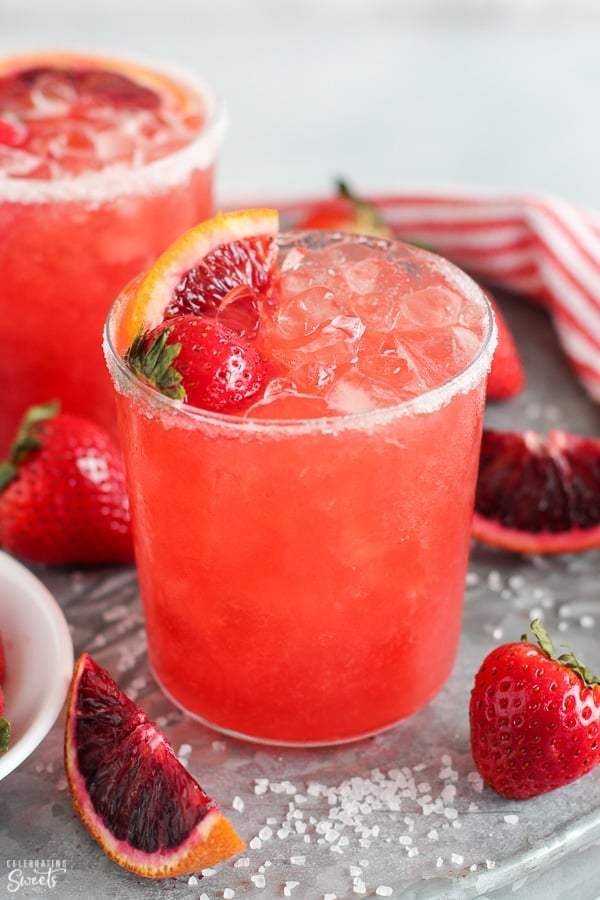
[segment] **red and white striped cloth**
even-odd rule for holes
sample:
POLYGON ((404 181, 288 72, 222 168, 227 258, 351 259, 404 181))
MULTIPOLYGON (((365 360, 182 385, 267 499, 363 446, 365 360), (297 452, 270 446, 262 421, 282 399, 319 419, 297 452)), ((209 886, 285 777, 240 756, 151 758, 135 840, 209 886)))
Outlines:
MULTIPOLYGON (((543 304, 552 316, 560 343, 578 378, 594 400, 600 402, 600 216, 572 205, 552 196, 468 193, 437 190, 433 192, 414 192, 367 198, 398 237, 425 244, 453 261, 475 277, 543 304)), ((335 199, 314 199, 278 205, 285 225, 292 227, 307 216, 328 210, 343 209, 343 202, 335 199)))

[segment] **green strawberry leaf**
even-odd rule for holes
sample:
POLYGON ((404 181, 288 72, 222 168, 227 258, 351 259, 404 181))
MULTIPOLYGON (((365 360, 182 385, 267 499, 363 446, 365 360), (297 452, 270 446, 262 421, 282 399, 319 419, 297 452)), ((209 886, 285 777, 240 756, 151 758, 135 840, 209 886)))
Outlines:
POLYGON ((32 452, 36 451, 40 448, 42 427, 45 422, 58 414, 60 407, 59 402, 54 400, 47 403, 30 407, 26 412, 20 424, 13 444, 8 459, 0 463, 0 491, 4 489, 11 481, 18 477, 18 467, 28 456, 32 452))
MULTIPOLYGON (((536 638, 538 645, 541 650, 548 658, 556 661, 577 674, 588 688, 600 683, 598 677, 580 660, 575 655, 572 649, 562 644, 566 652, 559 656, 555 655, 554 646, 551 637, 539 619, 536 619, 531 622, 530 627, 531 631, 536 638)), ((529 641, 528 635, 522 635, 522 641, 529 641)))
POLYGON ((11 726, 8 720, 4 717, 0 715, 0 753, 4 752, 8 749, 9 741, 11 730, 11 726))
POLYGON ((149 341, 147 332, 139 331, 125 355, 125 361, 129 368, 142 380, 156 388, 163 394, 173 399, 185 400, 186 395, 182 382, 182 376, 173 364, 181 352, 181 343, 176 343, 169 345, 166 342, 173 328, 167 328, 156 337, 149 341))

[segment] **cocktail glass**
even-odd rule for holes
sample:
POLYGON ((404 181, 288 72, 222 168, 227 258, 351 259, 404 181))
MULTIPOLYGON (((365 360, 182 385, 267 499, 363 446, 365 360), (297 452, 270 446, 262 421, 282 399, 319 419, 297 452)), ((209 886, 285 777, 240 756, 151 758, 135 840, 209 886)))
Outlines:
POLYGON ((153 69, 141 64, 70 53, 44 53, 0 60, 0 380, 6 387, 0 407, 0 450, 6 450, 25 409, 32 404, 58 398, 64 410, 87 415, 116 432, 112 387, 104 366, 99 338, 107 311, 120 287, 148 265, 178 234, 212 213, 214 169, 225 121, 224 112, 213 91, 193 75, 174 69, 153 69), (156 120, 156 98, 170 107, 156 120), (86 82, 73 84, 72 73, 86 82))
POLYGON ((312 301, 328 309, 325 326, 304 328, 311 365, 321 353, 321 371, 332 376, 320 399, 286 389, 280 376, 242 417, 209 412, 166 398, 136 378, 123 361, 122 325, 134 288, 125 289, 112 309, 105 332, 105 357, 114 382, 131 497, 140 588, 145 614, 151 667, 164 691, 186 712, 227 733, 269 743, 313 745, 343 742, 385 730, 427 704, 444 685, 453 667, 459 638, 487 373, 496 340, 492 313, 479 287, 446 260, 401 243, 317 233, 279 235, 282 276, 290 275, 286 305, 274 314, 283 332, 260 339, 294 361, 296 383, 306 367, 298 357, 299 310, 312 301), (293 264, 296 247, 325 248, 315 290, 293 264), (279 418, 294 409, 318 410, 313 418, 279 418), (386 287, 378 286, 372 260, 386 268, 386 287), (331 274, 334 303, 322 284, 331 274), (324 401, 340 412, 323 416, 324 401))

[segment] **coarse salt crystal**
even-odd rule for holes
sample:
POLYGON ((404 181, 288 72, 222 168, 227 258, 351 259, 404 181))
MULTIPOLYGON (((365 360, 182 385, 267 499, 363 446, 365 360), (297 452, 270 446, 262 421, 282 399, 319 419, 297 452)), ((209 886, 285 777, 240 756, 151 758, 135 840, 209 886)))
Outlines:
POLYGON ((193 886, 198 884, 199 883, 198 879, 195 875, 191 875, 188 880, 188 885, 193 886))
POLYGON ((381 885, 376 888, 375 894, 378 896, 387 897, 392 896, 393 892, 392 888, 386 885, 381 885))
POLYGON ((242 798, 236 795, 233 799, 232 804, 233 809, 239 812, 243 812, 245 807, 244 802, 242 798))
POLYGON ((456 864, 461 866, 464 862, 464 857, 460 854, 456 853, 452 853, 451 856, 451 861, 456 864))
POLYGON ((519 816, 516 814, 508 814, 504 816, 504 821, 509 824, 515 824, 519 822, 519 816))
POLYGON ((235 892, 233 889, 229 888, 225 888, 223 892, 223 896, 224 900, 233 900, 231 899, 235 897, 235 892))
POLYGON ((259 830, 258 836, 262 842, 270 839, 272 837, 273 833, 272 829, 268 826, 265 826, 259 830))
POLYGON ((306 857, 302 855, 298 855, 300 856, 294 856, 290 857, 290 863, 294 865, 303 866, 305 865, 306 857))
POLYGON ((289 897, 294 889, 296 887, 301 883, 297 881, 286 881, 284 885, 284 896, 289 897))
POLYGON ((251 876, 251 880, 257 888, 264 888, 266 884, 265 878, 263 874, 256 874, 251 876))
POLYGON ((242 857, 238 859, 233 863, 234 867, 248 867, 250 861, 248 857, 242 857))
POLYGON ((253 849, 260 849, 262 846, 262 841, 257 837, 253 837, 249 843, 250 848, 253 849))

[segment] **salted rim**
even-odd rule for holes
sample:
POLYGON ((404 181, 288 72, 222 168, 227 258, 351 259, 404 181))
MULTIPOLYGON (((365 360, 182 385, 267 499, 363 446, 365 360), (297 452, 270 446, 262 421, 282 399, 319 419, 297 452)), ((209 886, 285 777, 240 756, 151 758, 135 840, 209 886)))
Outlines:
POLYGON ((172 153, 148 163, 133 167, 119 165, 109 166, 100 171, 85 172, 77 176, 67 176, 55 179, 38 179, 16 178, 0 172, 0 202, 32 203, 77 201, 95 203, 110 201, 116 197, 149 192, 158 192, 181 182, 193 168, 207 169, 215 160, 228 122, 227 110, 224 103, 203 78, 179 66, 169 63, 150 63, 142 59, 69 51, 41 51, 37 53, 15 55, 5 61, 17 64, 20 59, 51 59, 64 56, 79 60, 83 58, 102 67, 112 66, 118 70, 121 64, 125 70, 132 65, 153 75, 174 81, 202 101, 205 114, 205 122, 198 134, 186 145, 172 153))
MULTIPOLYGON (((355 429, 365 430, 384 426, 396 418, 432 413, 448 404, 455 395, 470 393, 489 370, 497 341, 497 329, 491 305, 480 288, 472 278, 444 257, 398 240, 376 239, 361 235, 351 235, 334 232, 318 231, 319 236, 332 241, 343 239, 378 247, 393 246, 409 247, 412 256, 424 256, 434 260, 438 270, 445 276, 451 286, 469 299, 482 304, 487 314, 487 328, 477 353, 464 369, 442 384, 418 396, 390 406, 361 412, 305 419, 263 419, 241 418, 232 415, 204 410, 186 403, 164 396, 136 378, 117 351, 113 341, 113 324, 128 301, 127 288, 123 291, 112 305, 104 327, 103 348, 106 362, 116 390, 123 395, 139 402, 143 413, 150 418, 157 414, 162 416, 165 427, 185 427, 189 429, 205 425, 245 435, 285 435, 315 433, 333 433, 355 429)), ((315 232, 285 231, 278 234, 279 244, 290 239, 297 241, 315 232)))

